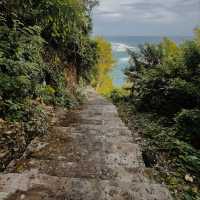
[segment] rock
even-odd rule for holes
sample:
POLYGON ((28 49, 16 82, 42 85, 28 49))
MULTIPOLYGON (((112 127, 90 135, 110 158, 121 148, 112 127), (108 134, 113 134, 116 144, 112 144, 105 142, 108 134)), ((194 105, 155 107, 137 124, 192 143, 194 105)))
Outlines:
POLYGON ((24 200, 26 197, 23 193, 20 197, 21 200, 24 200))
POLYGON ((137 142, 139 142, 143 139, 141 138, 137 137, 139 138, 135 138, 136 143, 137 142))
POLYGON ((188 183, 189 182, 193 183, 194 179, 193 181, 193 177, 188 174, 185 175, 185 179, 188 183))
POLYGON ((12 131, 10 130, 8 131, 6 131, 5 134, 8 135, 12 134, 13 133, 13 129, 12 131))
POLYGON ((0 119, 0 123, 5 123, 5 119, 4 121, 1 117, 0 119))

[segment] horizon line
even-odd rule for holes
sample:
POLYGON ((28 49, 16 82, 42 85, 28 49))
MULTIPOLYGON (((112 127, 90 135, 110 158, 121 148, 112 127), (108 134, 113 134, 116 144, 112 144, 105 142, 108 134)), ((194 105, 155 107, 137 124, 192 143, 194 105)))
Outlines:
POLYGON ((91 35, 96 36, 111 37, 123 37, 121 36, 126 37, 193 37, 193 35, 112 35, 98 34, 93 34, 91 35))

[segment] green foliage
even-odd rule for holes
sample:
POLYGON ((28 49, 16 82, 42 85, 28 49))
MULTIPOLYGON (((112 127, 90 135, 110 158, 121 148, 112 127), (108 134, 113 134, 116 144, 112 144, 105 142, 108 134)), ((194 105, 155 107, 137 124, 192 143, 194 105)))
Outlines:
POLYGON ((94 69, 98 59, 96 42, 90 38, 91 24, 91 20, 90 16, 91 8, 98 2, 95 0, 6 0, 1 0, 0 3, 0 117, 2 133, 0 140, 3 141, 3 150, 10 151, 9 155, 6 154, 0 162, 0 170, 3 170, 12 159, 20 157, 31 140, 37 136, 45 134, 48 129, 48 119, 51 115, 50 109, 43 104, 63 106, 70 108, 78 105, 84 97, 78 84, 81 79, 90 83, 91 73, 94 69))
POLYGON ((37 92, 37 96, 41 98, 44 102, 48 104, 53 103, 53 100, 55 96, 55 91, 51 86, 47 85, 38 85, 37 91, 35 92, 37 92))
POLYGON ((195 31, 195 40, 198 46, 200 47, 200 28, 196 28, 195 31))
POLYGON ((114 65, 115 62, 112 53, 112 48, 110 43, 103 38, 101 37, 96 37, 95 40, 97 44, 98 56, 98 63, 97 63, 95 68, 93 71, 93 78, 92 83, 93 87, 95 87, 97 91, 98 92, 104 95, 109 95, 113 88, 112 78, 110 77, 109 73, 112 69, 114 65))
POLYGON ((44 41, 40 36, 40 29, 38 26, 30 27, 24 27, 24 25, 16 21, 12 28, 2 24, 0 27, 1 30, 0 35, 0 108, 1 112, 0 117, 6 117, 14 121, 18 120, 23 119, 24 114, 25 110, 26 100, 32 98, 36 95, 36 88, 38 84, 40 84, 43 77, 44 76, 43 71, 45 67, 42 57, 40 53, 42 49, 44 41))
POLYGON ((172 116, 182 109, 192 109, 198 107, 200 100, 200 81, 199 77, 200 73, 200 49, 195 41, 190 41, 186 42, 179 47, 173 42, 166 38, 160 45, 146 45, 140 48, 140 53, 131 52, 132 64, 126 72, 131 82, 133 82, 134 88, 132 88, 133 94, 136 100, 136 103, 139 109, 147 111, 153 111, 163 115, 172 116))
POLYGON ((129 92, 126 90, 122 88, 115 88, 110 92, 109 97, 110 98, 111 98, 114 103, 117 104, 121 102, 127 100, 125 99, 129 97, 129 92))
POLYGON ((17 121, 23 119, 24 113, 24 104, 21 102, 14 101, 10 100, 0 100, 0 108, 1 118, 3 117, 9 119, 9 121, 17 121))
POLYGON ((157 162, 153 170, 149 170, 149 175, 161 183, 165 183, 171 191, 175 199, 180 200, 185 200, 185 196, 191 199, 198 199, 200 192, 199 188, 200 182, 199 174, 200 172, 200 152, 189 144, 177 136, 177 127, 169 122, 170 119, 156 115, 156 113, 146 113, 138 112, 136 108, 134 107, 132 99, 121 97, 123 98, 118 98, 117 104, 119 113, 123 120, 135 134, 139 133, 139 137, 142 137, 142 149, 148 152, 152 152, 152 155, 156 158, 157 162), (185 178, 186 174, 193 178, 193 182, 186 181, 185 178))
MULTIPOLYGON (((148 44, 141 46, 139 52, 135 52, 129 51, 131 58, 129 67, 125 72, 132 85, 130 92, 132 94, 124 101, 122 97, 117 99, 117 106, 124 106, 122 115, 131 127, 136 126, 141 129, 145 138, 144 148, 153 151, 159 157, 157 165, 160 181, 165 181, 174 192, 176 199, 199 199, 199 187, 200 181, 199 177, 200 161, 200 155, 199 151, 200 145, 200 80, 200 48, 199 29, 197 29, 195 39, 190 41, 186 41, 178 46, 172 41, 166 38, 159 44, 148 44), (192 181, 186 180, 185 175, 192 177, 192 181)), ((119 96, 114 93, 114 100, 119 96)))
POLYGON ((29 133, 25 136, 27 137, 26 140, 27 142, 31 140, 38 135, 42 135, 46 133, 48 128, 48 124, 47 115, 42 106, 35 102, 31 100, 26 100, 26 103, 25 101, 22 108, 23 110, 23 118, 20 119, 23 120, 22 125, 23 123, 23 128, 26 133, 29 133))
POLYGON ((96 53, 96 43, 89 38, 89 34, 91 30, 91 19, 89 14, 91 5, 95 5, 97 1, 90 1, 68 0, 37 0, 39 1, 32 0, 28 1, 24 0, 10 0, 12 1, 5 2, 1 5, 3 14, 7 16, 6 21, 7 24, 12 25, 14 20, 19 20, 27 26, 32 26, 37 25, 42 28, 41 33, 42 36, 48 44, 50 46, 57 51, 60 51, 65 54, 64 62, 67 62, 68 64, 72 64, 78 68, 79 75, 83 75, 84 77, 89 78, 89 74, 91 69, 95 65, 97 60, 96 53))
POLYGON ((15 0, 5 1, 3 0, 0 5, 0 83, 0 108, 1 112, 0 117, 6 118, 7 117, 16 120, 22 119, 24 110, 23 107, 26 107, 26 99, 41 99, 44 103, 69 107, 76 105, 78 101, 73 93, 67 89, 65 69, 69 67, 74 68, 77 74, 77 81, 83 78, 89 82, 91 78, 91 73, 97 62, 97 45, 95 41, 90 38, 89 34, 91 30, 91 25, 90 10, 98 1, 61 0, 39 0, 35 1, 31 0, 15 0))
POLYGON ((176 118, 177 134, 181 139, 194 145, 198 147, 200 142, 200 110, 196 109, 192 110, 184 110, 178 114, 176 118))
POLYGON ((98 55, 97 43, 93 40, 88 38, 82 39, 84 40, 80 41, 79 51, 81 52, 78 52, 72 56, 75 56, 76 60, 75 59, 75 64, 77 67, 79 77, 81 77, 85 79, 86 81, 90 83, 92 80, 92 74, 95 69, 97 63, 99 58, 98 55))
POLYGON ((23 27, 21 28, 16 23, 16 27, 10 29, 5 26, 1 26, 0 41, 0 95, 2 99, 7 99, 12 98, 12 99, 29 97, 35 94, 36 85, 39 83, 42 77, 42 72, 44 65, 40 53, 43 43, 43 41, 39 35, 40 33, 38 27, 31 27, 27 28, 23 27))
POLYGON ((182 48, 184 64, 191 70, 191 73, 195 73, 198 69, 199 71, 200 57, 200 49, 197 43, 195 42, 197 41, 188 41, 186 42, 181 46, 182 48))

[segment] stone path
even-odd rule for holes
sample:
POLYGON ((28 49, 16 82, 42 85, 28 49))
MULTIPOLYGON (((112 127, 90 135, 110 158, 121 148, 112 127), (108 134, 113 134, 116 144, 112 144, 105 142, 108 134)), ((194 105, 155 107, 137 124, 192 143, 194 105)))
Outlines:
POLYGON ((171 200, 169 192, 165 187, 147 179, 144 174, 145 168, 141 155, 140 147, 135 143, 131 132, 127 129, 118 116, 116 107, 90 89, 88 103, 81 110, 68 113, 63 110, 58 110, 57 115, 54 120, 56 120, 56 124, 52 127, 47 135, 32 141, 24 155, 21 159, 10 164, 6 172, 0 175, 0 200, 6 199, 11 200, 108 200, 171 200))

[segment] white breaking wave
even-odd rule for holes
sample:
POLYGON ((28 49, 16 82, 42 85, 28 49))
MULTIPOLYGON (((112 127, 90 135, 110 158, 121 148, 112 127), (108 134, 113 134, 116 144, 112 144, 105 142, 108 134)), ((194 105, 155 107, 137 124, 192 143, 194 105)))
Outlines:
POLYGON ((131 46, 121 43, 112 43, 111 42, 113 51, 122 52, 126 52, 127 50, 128 49, 132 50, 136 50, 139 48, 132 46, 131 46))
POLYGON ((128 62, 130 58, 129 57, 126 57, 118 59, 121 61, 119 62, 128 62))

